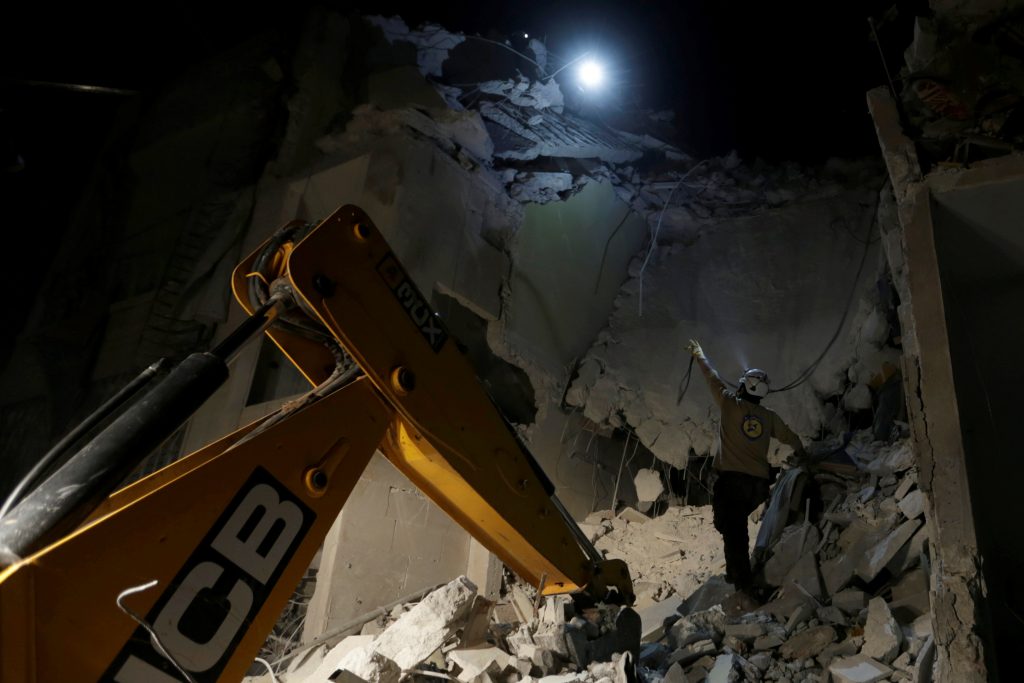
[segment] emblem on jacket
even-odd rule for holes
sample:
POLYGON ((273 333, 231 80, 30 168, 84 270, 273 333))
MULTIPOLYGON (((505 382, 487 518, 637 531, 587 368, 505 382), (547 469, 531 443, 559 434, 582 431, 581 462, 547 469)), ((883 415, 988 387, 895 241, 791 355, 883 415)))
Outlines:
POLYGON ((763 424, 760 418, 755 415, 748 414, 743 418, 742 429, 744 434, 748 439, 753 440, 760 438, 763 434, 763 424))

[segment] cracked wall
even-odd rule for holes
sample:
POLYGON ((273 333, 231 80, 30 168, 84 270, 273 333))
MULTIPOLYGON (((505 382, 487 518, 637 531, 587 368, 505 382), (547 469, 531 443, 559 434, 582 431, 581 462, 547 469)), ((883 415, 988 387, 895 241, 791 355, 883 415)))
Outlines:
POLYGON ((898 362, 898 351, 885 346, 889 327, 875 306, 873 288, 882 271, 873 227, 875 207, 874 192, 853 190, 827 198, 802 202, 676 230, 655 249, 640 278, 641 256, 632 262, 630 278, 619 292, 612 317, 582 362, 566 398, 593 421, 632 429, 659 458, 683 468, 690 454, 705 455, 714 450, 717 431, 714 411, 702 376, 696 371, 683 395, 689 359, 685 346, 689 338, 698 339, 725 379, 734 381, 746 366, 766 369, 778 388, 799 376, 826 347, 849 304, 850 310, 837 339, 809 381, 790 392, 770 396, 766 402, 805 437, 836 426, 839 415, 823 398, 838 397, 853 405, 885 363, 898 362))

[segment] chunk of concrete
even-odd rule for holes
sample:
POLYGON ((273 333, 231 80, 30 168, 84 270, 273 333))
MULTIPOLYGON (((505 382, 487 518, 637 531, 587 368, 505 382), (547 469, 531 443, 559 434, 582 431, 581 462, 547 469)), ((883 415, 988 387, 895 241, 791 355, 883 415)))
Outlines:
POLYGON ((764 565, 764 579, 767 584, 773 586, 782 586, 786 577, 801 557, 805 549, 816 548, 820 540, 820 533, 816 527, 809 527, 804 534, 803 525, 792 525, 784 530, 780 539, 772 549, 772 555, 764 565))
POLYGON ((412 668, 425 659, 451 637, 462 625, 462 621, 469 613, 476 591, 475 585, 463 576, 429 594, 421 602, 405 613, 374 640, 371 649, 392 660, 402 669, 412 668))
POLYGON ((783 639, 779 636, 775 634, 769 634, 755 639, 753 646, 753 651, 765 651, 779 647, 784 643, 783 639))
POLYGON ((789 638, 779 649, 780 654, 787 659, 794 660, 802 660, 814 657, 820 653, 824 648, 835 641, 837 636, 835 629, 831 626, 819 626, 808 629, 789 638))
POLYGON ((693 642, 677 650, 669 656, 667 661, 671 664, 678 663, 683 666, 687 665, 698 660, 704 656, 717 654, 718 649, 714 642, 709 639, 693 642))
POLYGON ((909 542, 900 549, 886 567, 893 576, 900 576, 908 570, 918 564, 921 556, 929 539, 927 527, 923 526, 914 535, 909 542))
POLYGON ((665 633, 665 620, 679 615, 678 607, 681 605, 679 599, 670 599, 665 601, 653 604, 647 607, 637 610, 641 621, 641 642, 651 642, 660 639, 665 633))
POLYGON ((684 672, 683 668, 678 662, 669 667, 664 676, 663 683, 688 683, 688 680, 684 672))
POLYGON ((458 680, 468 683, 481 674, 485 672, 494 677, 500 676, 508 669, 514 667, 514 657, 495 647, 467 649, 452 650, 447 657, 458 666, 461 670, 457 676, 458 680))
POLYGON ((650 521, 650 517, 645 515, 634 508, 626 507, 617 515, 617 518, 631 524, 644 524, 650 521))
POLYGON ((401 673, 401 669, 393 660, 373 650, 371 645, 356 648, 348 652, 345 656, 331 664, 327 660, 313 673, 312 680, 326 680, 335 677, 338 671, 347 672, 369 683, 398 683, 401 673))
POLYGON ((915 619, 910 628, 912 636, 919 639, 925 639, 933 634, 933 628, 932 626, 931 613, 922 615, 916 619, 915 619))
POLYGON ((892 598, 889 606, 897 615, 903 624, 930 612, 929 582, 928 577, 923 569, 918 568, 906 573, 892 589, 892 598))
POLYGON ((882 541, 876 545, 865 554, 857 566, 856 573, 865 582, 870 583, 878 574, 895 556, 911 538, 920 525, 920 521, 916 519, 911 519, 899 526, 882 541))
POLYGON ((898 506, 900 510, 907 519, 915 519, 923 514, 925 501, 924 494, 921 490, 917 489, 909 493, 899 501, 898 506))
POLYGON ((856 556, 845 553, 840 554, 826 561, 821 564, 821 575, 828 593, 835 594, 840 591, 848 584, 855 574, 858 562, 856 556))
POLYGON ((886 678, 892 674, 891 668, 863 654, 859 654, 833 661, 829 667, 829 672, 836 683, 874 683, 886 678))
POLYGON ((815 614, 821 623, 837 625, 846 625, 848 619, 841 609, 833 605, 831 606, 824 606, 817 609, 815 614))
POLYGON ((902 642, 902 631, 897 623, 884 599, 879 597, 871 600, 868 607, 868 615, 864 631, 865 643, 861 653, 867 656, 878 660, 887 664, 892 662, 900 652, 900 646, 902 642))
POLYGON ((902 500, 902 498, 906 496, 917 483, 917 476, 911 472, 906 475, 894 491, 893 497, 898 501, 902 500))
POLYGON ((634 483, 638 500, 644 502, 656 501, 665 489, 660 474, 657 470, 644 468, 639 470, 637 474, 634 478, 634 483))
POLYGON ((924 646, 917 656, 914 666, 914 680, 918 683, 931 683, 933 677, 932 672, 935 659, 935 651, 934 636, 929 636, 924 646))
POLYGON ((723 627, 724 635, 734 637, 744 641, 751 641, 767 633, 768 629, 766 625, 762 623, 740 623, 738 624, 728 624, 723 627))
POLYGON ((856 615, 867 606, 867 597, 864 592, 856 589, 845 589, 832 595, 831 602, 833 606, 837 607, 845 613, 849 615, 856 615))
POLYGON ((709 672, 706 679, 706 683, 733 683, 740 680, 741 676, 737 669, 738 665, 738 656, 731 654, 725 654, 717 657, 714 666, 709 672))
POLYGON ((805 552, 798 560, 787 575, 783 585, 795 584, 799 586, 808 594, 817 599, 823 598, 823 589, 818 568, 817 558, 814 552, 805 552))

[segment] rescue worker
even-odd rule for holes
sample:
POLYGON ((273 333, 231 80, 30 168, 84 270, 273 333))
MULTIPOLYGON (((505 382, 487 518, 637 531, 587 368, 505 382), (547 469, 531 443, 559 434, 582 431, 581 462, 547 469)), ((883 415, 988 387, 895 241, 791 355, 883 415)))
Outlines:
POLYGON ((767 499, 774 472, 767 459, 771 437, 793 447, 797 461, 805 457, 804 447, 798 436, 771 410, 759 404, 769 391, 768 376, 763 370, 747 369, 740 379, 737 392, 730 390, 710 363, 696 340, 690 340, 688 348, 703 372, 714 400, 720 411, 720 449, 712 462, 717 474, 712 493, 713 525, 722 534, 726 561, 726 580, 740 592, 749 596, 753 587, 753 576, 749 558, 748 515, 767 499))

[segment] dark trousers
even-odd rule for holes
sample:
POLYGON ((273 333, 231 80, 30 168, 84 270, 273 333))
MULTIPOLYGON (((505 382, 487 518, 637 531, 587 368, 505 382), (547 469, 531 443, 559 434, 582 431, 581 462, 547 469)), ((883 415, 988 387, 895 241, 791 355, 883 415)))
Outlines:
POLYGON ((768 479, 738 472, 720 471, 714 485, 712 503, 714 526, 723 536, 726 565, 726 579, 738 589, 745 590, 752 587, 753 580, 749 557, 749 538, 747 528, 747 518, 758 506, 768 498, 770 485, 768 479))

